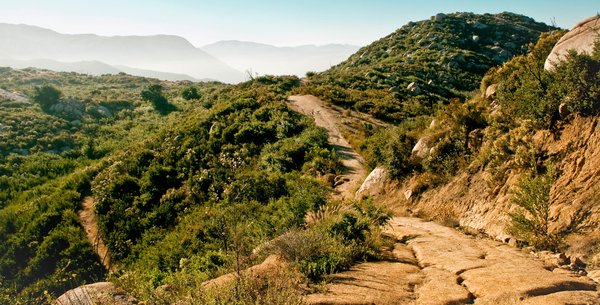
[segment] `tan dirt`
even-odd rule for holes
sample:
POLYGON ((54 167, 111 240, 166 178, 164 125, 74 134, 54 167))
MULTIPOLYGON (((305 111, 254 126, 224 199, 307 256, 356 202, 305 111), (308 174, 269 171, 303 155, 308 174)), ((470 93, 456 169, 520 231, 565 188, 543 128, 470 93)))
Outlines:
POLYGON ((424 304, 430 305, 467 304, 600 304, 600 297, 597 284, 585 276, 574 276, 552 272, 546 269, 543 262, 520 250, 508 246, 500 242, 468 236, 452 228, 410 217, 394 217, 385 229, 386 233, 395 237, 398 241, 393 252, 395 260, 362 263, 355 266, 349 271, 329 276, 326 292, 307 296, 307 304, 424 304))
POLYGON ((364 159, 353 149, 348 141, 343 136, 341 132, 342 120, 342 114, 340 110, 325 106, 325 103, 314 96, 310 95, 297 95, 288 97, 290 108, 295 111, 314 118, 316 125, 326 129, 329 134, 329 142, 335 149, 337 154, 340 158, 344 167, 342 175, 335 180, 344 181, 334 188, 341 199, 353 199, 356 191, 360 186, 367 173, 364 159))
POLYGON ((95 252, 98 256, 101 262, 106 269, 108 271, 112 273, 116 267, 111 262, 108 248, 104 242, 99 232, 95 211, 94 199, 90 196, 86 196, 83 201, 82 205, 82 209, 79 213, 79 217, 83 228, 89 241, 92 245, 95 252))
MULTIPOLYGON (((308 304, 501 304, 600 304, 600 297, 597 284, 587 277, 551 272, 545 268, 544 262, 529 254, 500 242, 472 237, 449 227, 412 217, 394 217, 385 229, 386 233, 396 238, 392 259, 379 262, 368 262, 356 265, 351 270, 330 276, 325 292, 306 296, 308 304)), ((330 143, 342 148, 345 154, 342 158, 350 180, 344 188, 335 188, 346 198, 353 198, 354 192, 365 176, 364 161, 341 135, 340 130, 341 121, 339 112, 325 106, 323 102, 313 96, 291 96, 290 107, 296 111, 313 117, 317 125, 326 128, 330 134, 330 143)))

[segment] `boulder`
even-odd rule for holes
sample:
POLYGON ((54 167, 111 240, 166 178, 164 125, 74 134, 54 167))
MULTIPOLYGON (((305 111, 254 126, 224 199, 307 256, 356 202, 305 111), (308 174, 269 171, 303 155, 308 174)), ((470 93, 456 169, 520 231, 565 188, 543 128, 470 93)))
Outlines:
POLYGON ((568 108, 568 107, 565 103, 561 103, 559 106, 559 113, 560 117, 564 119, 565 118, 571 113, 568 108))
POLYGON ((562 37, 554 47, 545 62, 544 67, 547 71, 552 71, 559 62, 563 60, 565 56, 570 50, 574 50, 579 54, 583 53, 592 54, 594 50, 595 42, 600 32, 600 14, 583 20, 577 24, 566 34, 562 37))
POLYGON ((477 35, 473 35, 472 37, 472 41, 476 43, 480 41, 480 37, 477 35))
POLYGON ((370 196, 376 195, 382 192, 385 186, 385 185, 389 178, 388 172, 385 168, 381 167, 376 167, 366 178, 358 190, 355 195, 358 198, 365 195, 370 196))
POLYGON ((415 82, 411 82, 407 87, 408 90, 412 93, 416 95, 417 95, 421 93, 421 89, 420 88, 415 82))
POLYGON ((495 97, 497 89, 497 84, 490 84, 486 89, 485 94, 485 98, 487 99, 491 98, 492 99, 495 97))
POLYGON ((412 150, 411 153, 411 160, 414 164, 418 164, 425 158, 426 158, 430 151, 432 147, 431 146, 432 138, 430 137, 422 137, 415 145, 412 150))
POLYGON ((442 13, 439 13, 432 17, 432 19, 436 22, 441 22, 445 20, 446 16, 446 15, 442 13))
POLYGON ((122 290, 116 287, 116 285, 110 282, 99 282, 97 283, 81 286, 66 292, 58 298, 54 304, 59 305, 86 305, 90 304, 105 305, 129 305, 138 304, 139 301, 122 290))
POLYGON ((100 116, 107 117, 111 117, 112 115, 112 113, 107 107, 103 106, 99 105, 101 106, 97 106, 95 110, 100 116))

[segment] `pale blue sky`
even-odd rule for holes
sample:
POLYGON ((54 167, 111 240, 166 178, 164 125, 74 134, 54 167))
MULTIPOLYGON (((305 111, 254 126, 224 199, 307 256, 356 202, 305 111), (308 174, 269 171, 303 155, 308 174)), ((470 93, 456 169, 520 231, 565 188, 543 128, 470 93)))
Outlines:
POLYGON ((104 35, 132 35, 171 34, 183 36, 195 45, 200 46, 220 40, 240 40, 253 41, 283 46, 288 45, 343 43, 365 45, 390 33, 408 22, 425 19, 439 12, 465 11, 479 13, 493 13, 509 11, 526 15, 549 24, 553 21, 560 27, 571 28, 578 20, 600 13, 600 0, 529 1, 525 0, 463 0, 459 1, 441 0, 275 0, 61 0, 0 0, 0 22, 31 24, 53 29, 62 33, 94 33, 104 35))

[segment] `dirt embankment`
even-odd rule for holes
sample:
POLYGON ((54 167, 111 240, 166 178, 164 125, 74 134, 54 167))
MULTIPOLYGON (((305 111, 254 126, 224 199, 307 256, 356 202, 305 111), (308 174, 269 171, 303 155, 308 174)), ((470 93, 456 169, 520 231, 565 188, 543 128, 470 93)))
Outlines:
MULTIPOLYGON (((590 257, 593 248, 600 244, 600 159, 600 119, 574 116, 556 136, 547 131, 539 131, 530 139, 535 145, 545 151, 547 156, 552 159, 554 168, 559 174, 550 191, 551 205, 550 218, 552 232, 563 232, 574 231, 564 239, 569 246, 566 254, 579 256, 587 260, 600 262, 600 257, 590 257)), ((444 186, 425 192, 408 204, 415 211, 440 219, 447 217, 455 218, 462 226, 478 231, 482 231, 500 240, 510 238, 505 229, 510 220, 509 213, 515 208, 511 201, 513 188, 517 185, 523 174, 523 170, 511 170, 506 173, 506 179, 500 184, 489 183, 489 174, 483 170, 473 174, 461 173, 444 186)), ((395 191, 401 193, 408 190, 408 184, 395 191)))

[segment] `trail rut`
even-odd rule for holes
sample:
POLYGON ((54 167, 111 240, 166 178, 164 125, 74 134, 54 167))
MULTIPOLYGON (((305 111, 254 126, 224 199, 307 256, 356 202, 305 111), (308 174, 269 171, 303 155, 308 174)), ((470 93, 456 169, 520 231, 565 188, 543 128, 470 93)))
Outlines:
POLYGON ((106 270, 110 272, 114 271, 115 266, 111 262, 108 248, 104 242, 99 232, 94 206, 94 200, 90 195, 84 198, 82 205, 82 209, 79 213, 79 217, 83 228, 89 241, 92 245, 95 252, 99 258, 106 270))
POLYGON ((326 107, 324 103, 316 97, 311 95, 298 95, 289 97, 289 107, 295 111, 314 118, 316 125, 326 129, 329 134, 329 142, 335 149, 337 154, 340 158, 343 166, 343 172, 337 181, 345 181, 334 188, 339 194, 342 199, 349 199, 354 198, 354 193, 361 184, 367 173, 367 171, 364 165, 365 161, 352 147, 348 141, 342 136, 340 127, 342 124, 341 119, 342 115, 339 111, 332 108, 326 107))

